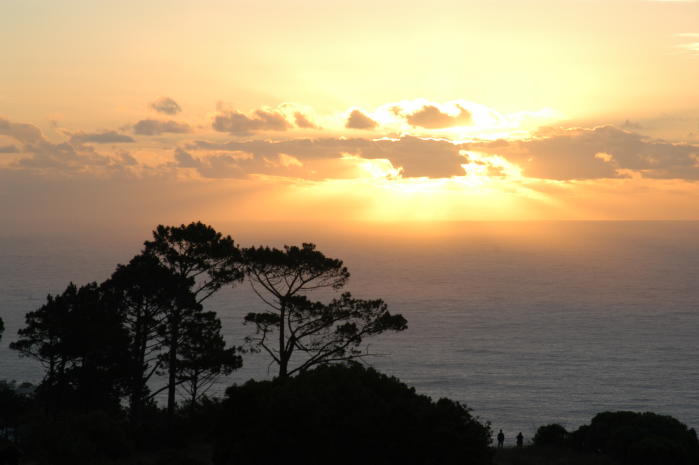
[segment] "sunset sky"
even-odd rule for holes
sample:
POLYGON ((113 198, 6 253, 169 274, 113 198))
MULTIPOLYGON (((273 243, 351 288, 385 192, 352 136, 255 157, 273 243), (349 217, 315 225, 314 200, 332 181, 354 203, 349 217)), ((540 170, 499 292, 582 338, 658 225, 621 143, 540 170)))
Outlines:
POLYGON ((699 219, 699 1, 599 0, 370 0, 198 0, 101 1, 87 0, 4 0, 0 1, 0 211, 5 230, 192 221, 401 221, 699 219))

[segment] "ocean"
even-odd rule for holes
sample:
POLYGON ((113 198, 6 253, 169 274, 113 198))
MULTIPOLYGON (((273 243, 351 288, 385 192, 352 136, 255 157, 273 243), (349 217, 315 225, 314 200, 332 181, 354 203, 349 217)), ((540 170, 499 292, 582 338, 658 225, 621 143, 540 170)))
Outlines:
MULTIPOLYGON (((477 417, 490 422, 494 430, 503 429, 510 445, 520 430, 528 441, 540 425, 557 422, 571 429, 588 422, 595 413, 607 410, 651 411, 674 416, 692 427, 699 425, 699 222, 468 222, 431 225, 403 224, 323 225, 264 224, 215 226, 244 246, 296 244, 313 241, 324 254, 344 260, 352 275, 347 289, 360 298, 384 298, 391 311, 405 315, 410 329, 369 340, 371 351, 379 355, 366 361, 381 371, 393 375, 432 398, 447 397, 466 403, 477 417)), ((7 327, 0 344, 0 379, 37 382, 41 379, 40 367, 29 359, 21 359, 7 347, 23 324, 24 314, 41 306, 47 294, 61 292, 71 280, 79 284, 107 279, 117 263, 125 263, 138 252, 149 231, 114 235, 96 232, 54 235, 34 233, 21 237, 0 235, 0 313, 7 327)), ((228 342, 239 344, 251 328, 241 325, 245 313, 263 308, 246 283, 222 291, 205 304, 220 315, 228 342)), ((215 384, 211 393, 220 396, 229 384, 271 377, 275 371, 263 354, 247 354, 244 368, 215 384)))

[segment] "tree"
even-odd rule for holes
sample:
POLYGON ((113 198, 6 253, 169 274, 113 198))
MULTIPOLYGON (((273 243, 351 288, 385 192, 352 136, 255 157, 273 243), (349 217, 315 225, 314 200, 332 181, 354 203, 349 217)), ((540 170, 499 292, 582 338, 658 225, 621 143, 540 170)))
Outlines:
POLYGON ((221 323, 214 312, 203 312, 197 315, 197 319, 187 327, 180 349, 181 358, 179 362, 178 373, 178 383, 189 399, 190 412, 193 413, 199 400, 211 387, 220 376, 229 374, 242 366, 242 358, 237 352, 237 347, 227 348, 221 333, 221 323))
POLYGON ((190 290, 195 296, 197 303, 201 303, 225 285, 241 281, 244 277, 239 250, 230 236, 224 236, 211 227, 200 222, 194 222, 187 225, 182 225, 178 227, 159 225, 153 232, 153 240, 144 242, 144 253, 157 257, 163 265, 171 270, 180 277, 193 280, 190 286, 190 290))
POLYGON ((193 299, 182 300, 169 310, 164 333, 168 350, 166 361, 168 380, 168 414, 171 418, 174 413, 176 388, 178 380, 180 342, 187 323, 196 320, 196 314, 202 311, 201 303, 225 285, 241 281, 244 275, 241 268, 240 252, 230 236, 223 236, 211 227, 200 222, 192 223, 176 227, 159 225, 153 233, 153 241, 145 241, 143 253, 152 255, 174 274, 183 280, 188 280, 188 290, 193 299))
POLYGON ((161 264, 157 257, 149 254, 138 254, 126 265, 119 265, 109 280, 103 284, 104 290, 120 313, 129 338, 128 394, 131 419, 134 424, 139 424, 145 403, 161 390, 151 395, 148 385, 149 381, 162 366, 161 355, 165 342, 162 336, 168 332, 163 326, 167 320, 170 310, 189 297, 191 306, 194 304, 192 295, 188 295, 189 281, 175 275, 172 271, 161 264))
POLYGON ((286 377, 322 363, 354 359, 368 354, 359 350, 364 338, 390 330, 399 331, 406 329, 408 322, 400 315, 391 315, 383 301, 354 299, 348 292, 326 304, 310 301, 305 295, 311 291, 326 290, 338 290, 345 285, 350 275, 342 261, 330 258, 315 249, 315 244, 305 243, 301 247, 287 246, 282 250, 265 247, 243 249, 245 270, 254 291, 270 309, 264 312, 250 313, 245 317, 245 323, 255 325, 255 334, 248 337, 247 341, 252 347, 267 352, 279 368, 278 377, 286 377), (293 368, 288 365, 295 351, 302 352, 305 357, 299 365, 293 368), (275 332, 277 336, 275 342, 270 339, 275 332))
POLYGON ((125 363, 124 356, 127 352, 128 337, 123 329, 119 315, 112 306, 106 304, 102 291, 96 283, 91 283, 79 288, 71 283, 62 294, 54 296, 48 295, 46 304, 25 316, 26 326, 18 331, 19 339, 10 345, 11 349, 16 350, 23 356, 34 358, 44 365, 46 373, 38 391, 47 401, 49 410, 58 415, 63 411, 68 402, 73 409, 118 409, 123 384, 125 363))
POLYGON ((0 438, 9 439, 16 436, 24 416, 31 408, 33 399, 30 393, 33 391, 33 386, 29 383, 23 383, 18 386, 15 381, 10 381, 0 380, 0 438))
POLYGON ((492 463, 493 448, 489 447, 491 432, 488 425, 480 423, 463 404, 446 399, 435 401, 418 393, 397 379, 355 363, 320 366, 291 378, 268 381, 250 381, 241 386, 230 387, 220 408, 220 421, 212 426, 213 448, 213 463, 220 465, 253 463, 259 465, 287 463, 348 465, 360 464, 369 465, 455 465, 459 464, 484 465, 492 463))
POLYGON ((569 433, 562 425, 553 423, 548 425, 540 426, 537 430, 533 440, 534 445, 539 446, 562 446, 566 445, 568 439, 569 433))
POLYGON ((578 431, 572 433, 574 444, 581 445, 588 450, 600 452, 608 455, 618 463, 626 465, 662 465, 666 464, 681 465, 699 465, 699 442, 696 431, 670 416, 661 415, 650 412, 608 411, 599 413, 593 417, 589 425, 582 425, 578 431))
POLYGON ((4 331, 5 327, 4 326, 4 322, 1 317, 0 320, 0 340, 2 339, 2 335, 4 331))
POLYGON ((266 351, 280 367, 280 377, 289 376, 306 370, 316 365, 365 357, 368 353, 360 348, 365 337, 380 334, 386 331, 401 331, 407 328, 407 321, 400 315, 391 315, 382 299, 366 300, 352 298, 351 293, 343 293, 341 297, 333 300, 327 305, 320 302, 312 302, 304 296, 297 296, 285 299, 285 320, 281 320, 281 315, 269 312, 257 313, 249 313, 245 318, 245 323, 255 324, 256 335, 248 337, 248 341, 266 351), (267 340, 268 335, 281 331, 282 325, 286 331, 285 340, 278 347, 267 340), (289 363, 295 351, 303 352, 304 359, 295 367, 290 367, 289 363))

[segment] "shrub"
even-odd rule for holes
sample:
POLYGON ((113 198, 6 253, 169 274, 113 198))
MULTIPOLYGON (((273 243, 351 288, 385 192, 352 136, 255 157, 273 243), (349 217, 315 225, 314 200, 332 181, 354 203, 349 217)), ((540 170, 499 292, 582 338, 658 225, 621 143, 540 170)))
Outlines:
POLYGON ((565 446, 568 438, 568 433, 566 429, 559 424, 551 424, 539 427, 533 439, 534 444, 537 446, 565 446))
POLYGON ((216 464, 253 464, 260 465, 290 463, 347 465, 360 463, 368 465, 399 464, 403 465, 442 464, 489 464, 491 460, 490 428, 471 416, 467 408, 457 402, 445 399, 435 402, 395 379, 356 364, 323 366, 289 379, 260 382, 251 381, 240 387, 235 386, 227 389, 227 398, 222 405, 222 417, 214 454, 216 464))
POLYGON ((106 459, 115 459, 127 457, 133 452, 133 445, 129 438, 126 423, 121 419, 101 411, 93 411, 88 413, 69 416, 54 421, 44 417, 36 418, 29 427, 29 431, 24 450, 32 453, 33 458, 40 463, 48 463, 56 465, 94 464, 106 459))
POLYGON ((643 413, 620 411, 618 412, 604 412, 597 414, 583 431, 574 433, 576 441, 589 450, 598 451, 607 454, 623 464, 636 465, 699 465, 699 444, 695 430, 691 429, 671 416, 664 416, 649 412, 643 413))

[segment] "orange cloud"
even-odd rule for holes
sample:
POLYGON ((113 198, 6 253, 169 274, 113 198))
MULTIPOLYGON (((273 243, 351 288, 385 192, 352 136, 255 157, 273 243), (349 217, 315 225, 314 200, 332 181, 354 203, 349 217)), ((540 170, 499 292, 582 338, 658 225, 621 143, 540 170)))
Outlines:
POLYGON ((233 135, 245 136, 259 132, 272 131, 285 131, 293 127, 281 112, 275 111, 269 111, 258 109, 250 117, 238 111, 226 111, 215 116, 212 125, 213 129, 220 132, 226 132, 233 135))
POLYGON ((183 123, 172 120, 165 120, 145 119, 137 122, 133 127, 133 133, 141 135, 158 135, 166 133, 179 134, 188 133, 192 131, 192 129, 187 123, 183 123))
POLYGON ((162 97, 151 103, 150 107, 156 111, 162 113, 170 115, 174 115, 182 111, 180 105, 174 100, 168 97, 162 97))
POLYGON ((378 127, 378 123, 359 110, 355 109, 349 115, 345 124, 345 127, 349 129, 368 130, 374 129, 378 127))
POLYGON ((473 122, 471 113, 466 109, 457 105, 459 112, 453 115, 443 112, 434 105, 427 105, 412 113, 405 115, 407 122, 413 126, 417 126, 429 129, 435 129, 469 125, 473 122))

